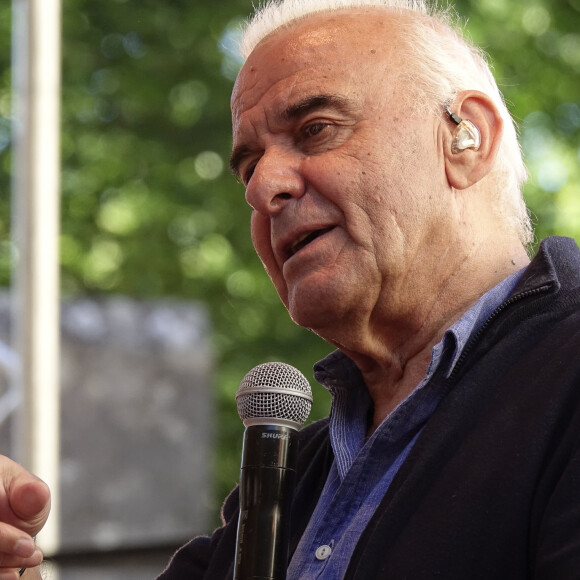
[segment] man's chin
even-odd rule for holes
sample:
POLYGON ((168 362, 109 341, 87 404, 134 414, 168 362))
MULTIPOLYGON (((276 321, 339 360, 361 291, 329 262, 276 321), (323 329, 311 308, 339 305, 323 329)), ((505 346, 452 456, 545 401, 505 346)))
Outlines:
POLYGON ((304 327, 318 334, 323 329, 336 322, 340 315, 336 316, 340 309, 335 302, 336 298, 330 295, 302 295, 290 294, 287 308, 291 318, 297 325, 304 327))

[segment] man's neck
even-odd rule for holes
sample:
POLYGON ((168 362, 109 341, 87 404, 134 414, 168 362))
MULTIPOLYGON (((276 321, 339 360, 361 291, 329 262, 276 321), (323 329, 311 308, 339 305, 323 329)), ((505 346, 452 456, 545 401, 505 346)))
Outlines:
MULTIPOLYGON (((374 431, 399 403, 407 397, 424 377, 430 364, 433 347, 441 340, 446 330, 462 316, 484 294, 503 280, 530 262, 522 246, 500 261, 479 260, 482 267, 470 271, 454 272, 445 285, 424 296, 419 308, 398 318, 391 316, 345 325, 350 330, 344 337, 344 341, 330 341, 353 360, 361 372, 374 404, 374 414, 370 430, 374 431)), ((374 313, 381 312, 378 307, 374 313)))

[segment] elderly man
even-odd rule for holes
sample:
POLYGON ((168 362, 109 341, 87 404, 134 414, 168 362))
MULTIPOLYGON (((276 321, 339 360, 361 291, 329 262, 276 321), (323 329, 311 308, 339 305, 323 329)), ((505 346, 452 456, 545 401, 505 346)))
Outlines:
MULTIPOLYGON (((548 240, 530 265, 525 248, 532 232, 519 190, 525 174, 513 124, 485 61, 448 26, 443 15, 430 14, 422 2, 337 2, 314 0, 267 6, 249 25, 242 45, 247 57, 233 90, 233 170, 246 186, 246 200, 252 207, 252 237, 256 249, 292 318, 339 349, 316 366, 316 377, 334 395, 331 418, 304 428, 293 511, 288 579, 348 578, 551 579, 580 578, 580 321, 579 310, 580 256, 572 240, 548 240)), ((210 538, 197 538, 178 552, 161 579, 231 578, 239 497, 235 491, 224 504, 224 526, 210 538)))
MULTIPOLYGON (((531 264, 526 251, 532 232, 520 191, 525 175, 514 126, 482 55, 453 31, 444 14, 433 13, 420 1, 289 0, 264 7, 247 26, 242 46, 247 59, 237 79, 232 96, 233 136, 232 170, 246 186, 246 199, 253 209, 251 229, 254 245, 293 320, 323 337, 338 349, 315 367, 316 378, 334 395, 331 417, 302 429, 296 492, 293 503, 288 579, 329 579, 563 579, 580 577, 580 290, 580 254, 573 240, 547 239, 531 264)), ((159 579, 232 578, 239 498, 236 489, 224 503, 224 525, 209 538, 196 538, 179 551, 159 579)))

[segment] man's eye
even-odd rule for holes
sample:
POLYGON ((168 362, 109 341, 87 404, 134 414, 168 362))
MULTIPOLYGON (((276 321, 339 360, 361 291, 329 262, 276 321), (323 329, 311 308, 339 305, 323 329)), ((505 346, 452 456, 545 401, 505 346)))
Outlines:
POLYGON ((328 124, 322 123, 315 123, 305 127, 304 132, 307 138, 308 137, 313 137, 319 134, 327 127, 328 127, 328 124))
POLYGON ((246 185, 248 184, 255 170, 256 164, 250 164, 243 173, 242 178, 243 183, 246 185))

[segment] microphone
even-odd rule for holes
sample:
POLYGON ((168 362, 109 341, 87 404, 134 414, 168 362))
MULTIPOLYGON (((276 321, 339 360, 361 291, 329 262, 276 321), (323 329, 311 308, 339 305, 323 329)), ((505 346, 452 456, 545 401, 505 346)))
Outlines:
POLYGON ((307 419, 312 403, 311 389, 307 379, 295 368, 284 363, 274 362, 259 365, 250 370, 243 379, 236 394, 238 412, 245 427, 239 488, 240 504, 234 572, 234 580, 285 580, 287 571, 290 528, 290 509, 295 482, 295 472, 298 448, 297 431, 307 419))

